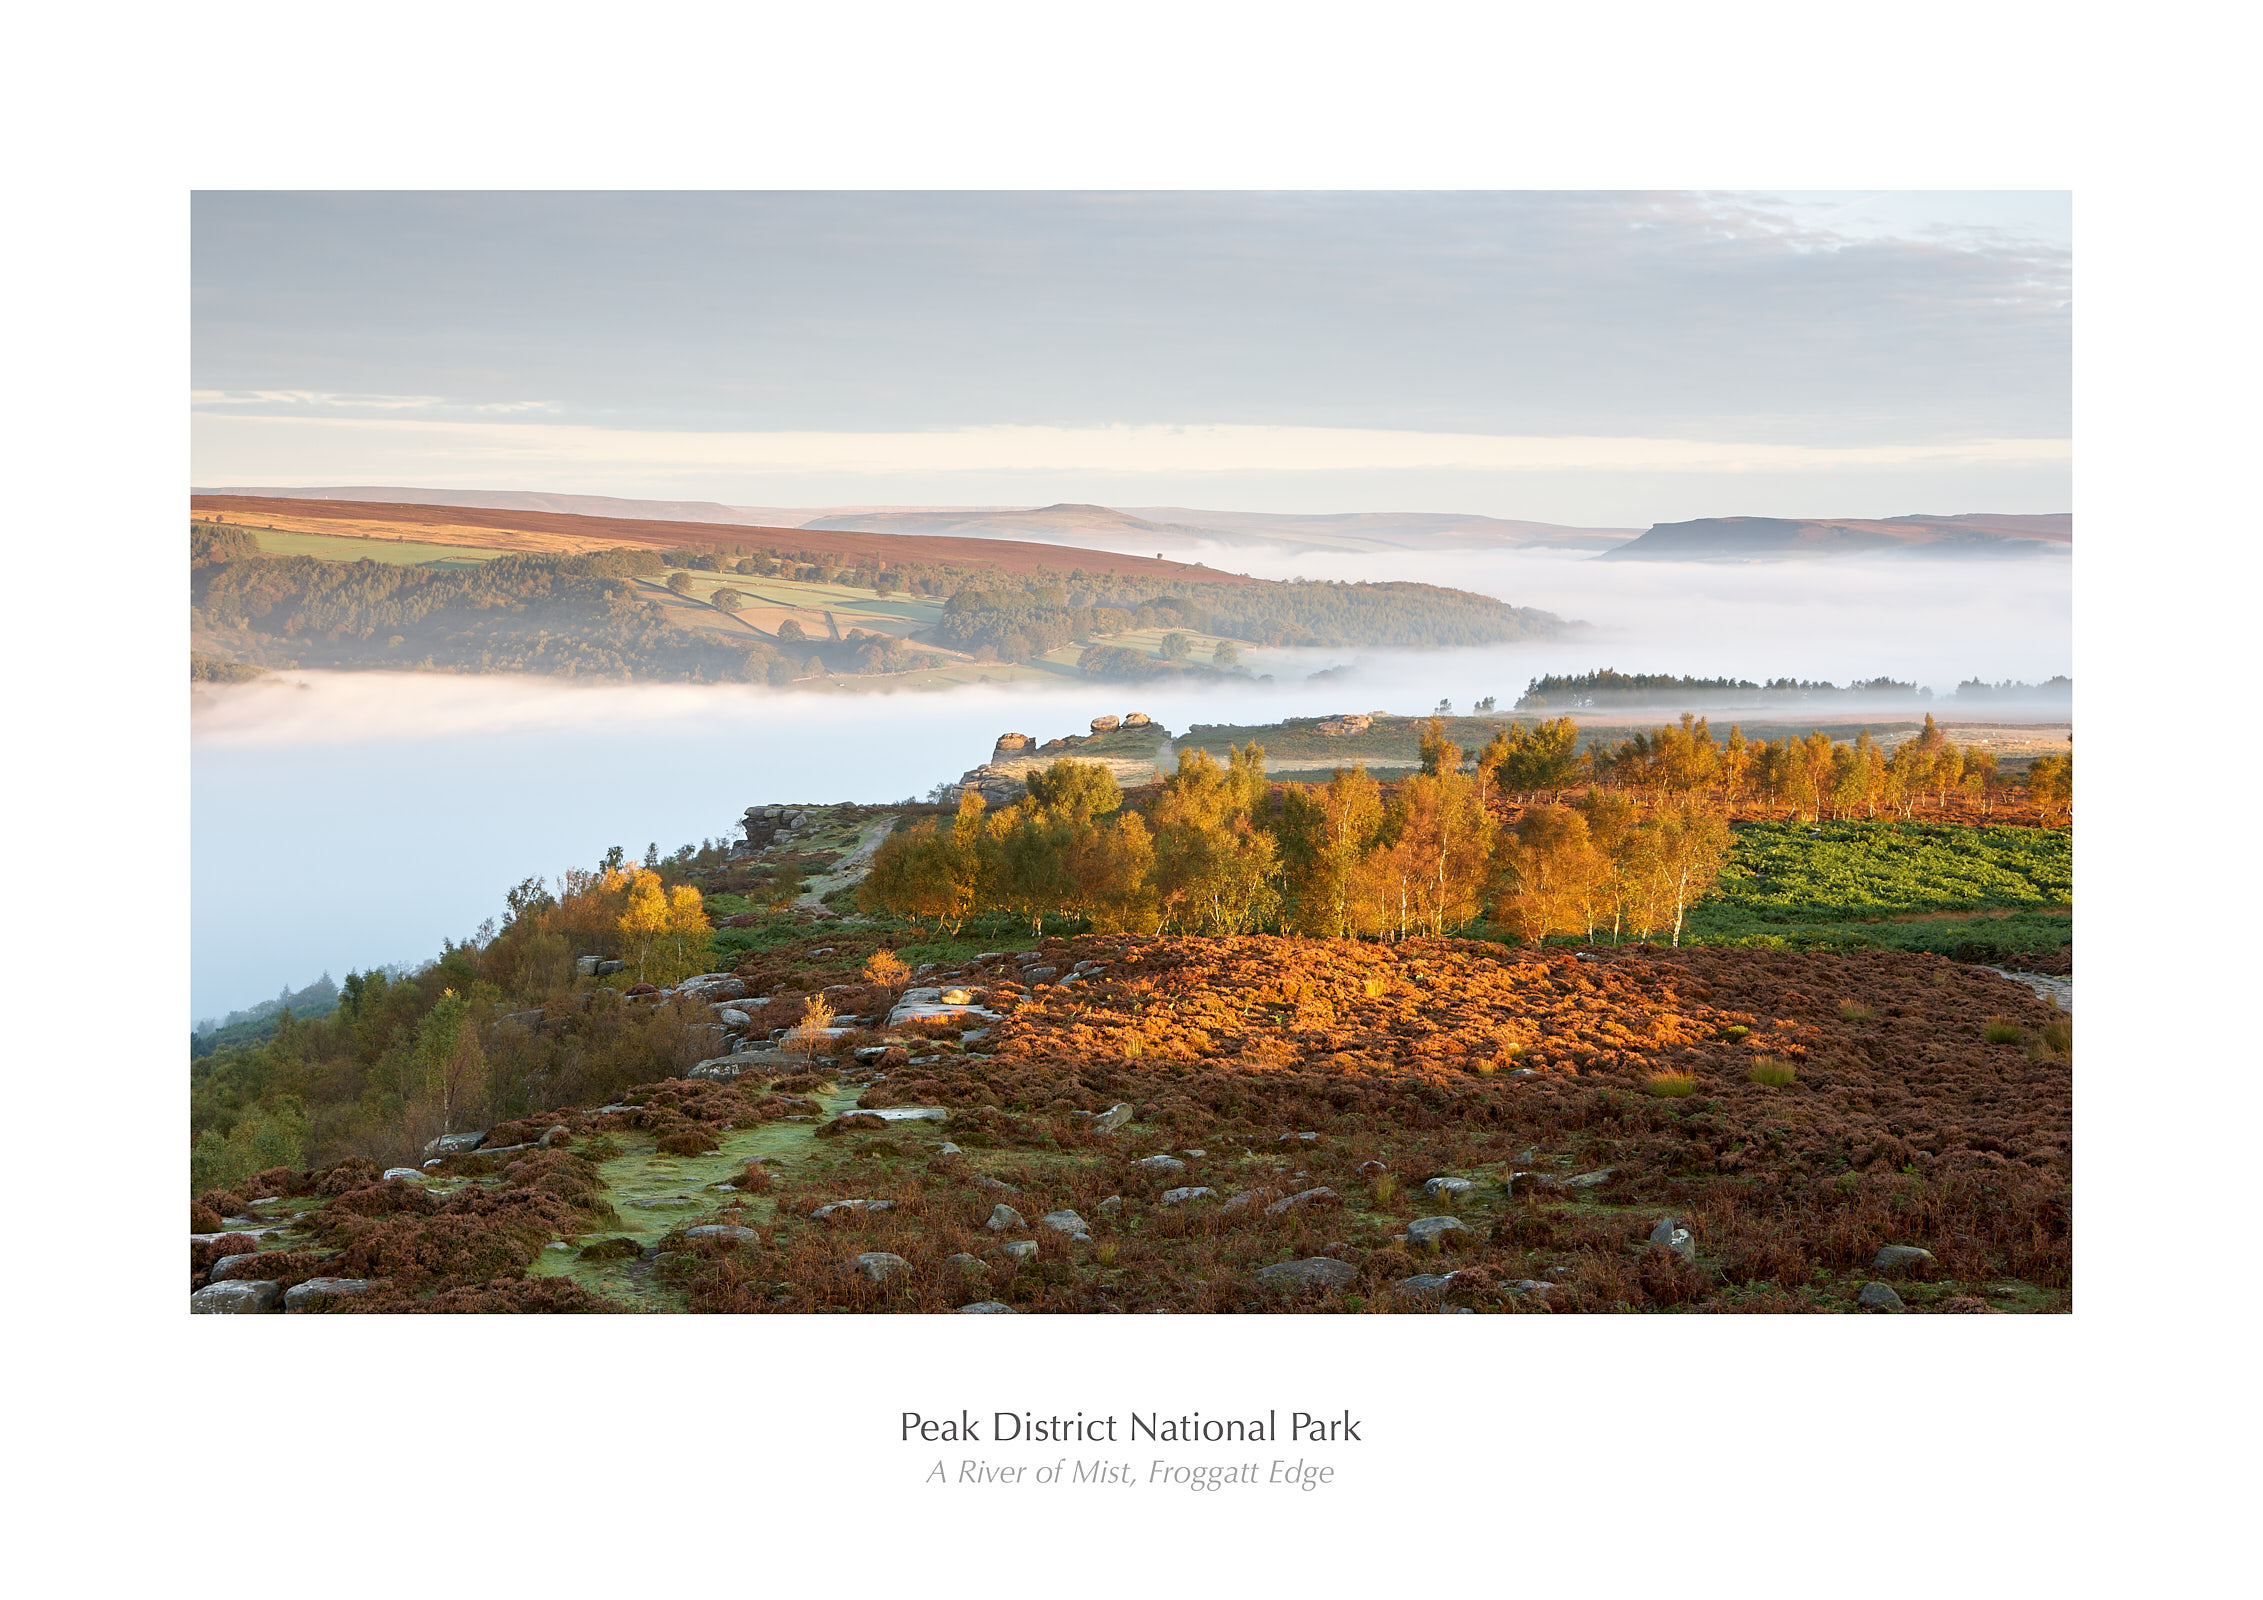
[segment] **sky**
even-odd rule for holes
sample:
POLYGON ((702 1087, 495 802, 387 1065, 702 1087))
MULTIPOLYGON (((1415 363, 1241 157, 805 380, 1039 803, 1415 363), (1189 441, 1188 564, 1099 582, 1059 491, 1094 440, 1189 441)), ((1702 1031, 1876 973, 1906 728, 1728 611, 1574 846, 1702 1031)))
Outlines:
POLYGON ((199 485, 377 484, 554 491, 792 506, 1098 503, 1313 512, 1427 509, 1615 527, 1732 514, 1845 516, 2070 509, 2071 200, 2065 193, 203 193, 193 200, 192 476, 199 485))

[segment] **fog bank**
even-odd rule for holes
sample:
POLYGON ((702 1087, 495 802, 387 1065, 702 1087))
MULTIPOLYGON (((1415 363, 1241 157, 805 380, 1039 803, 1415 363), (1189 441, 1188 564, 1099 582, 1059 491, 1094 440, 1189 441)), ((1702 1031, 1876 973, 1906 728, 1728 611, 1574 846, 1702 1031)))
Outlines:
MULTIPOLYGON (((1460 651, 1253 651, 1251 665, 1277 681, 1166 687, 1097 684, 824 695, 742 686, 595 685, 499 676, 303 673, 192 693, 192 1010, 218 1015, 331 972, 426 956, 498 912, 511 883, 594 862, 616 842, 633 854, 731 833, 744 806, 770 800, 887 802, 922 793, 983 760, 1001 731, 1047 737, 1082 730, 1093 716, 1140 709, 1172 729, 1359 710, 1422 712, 1446 698, 1461 712, 1489 694, 1506 710, 1535 675, 1592 670, 1849 681, 1885 674, 1947 692, 1967 677, 2037 681, 2072 670, 2069 562, 1942 563, 1892 560, 1768 566, 1601 565, 1574 557, 1496 552, 1277 556, 1220 548, 1209 564, 1269 577, 1400 578, 1474 589, 1595 624, 1566 640, 1460 651)), ((1949 707, 1954 716, 2058 717, 2047 708, 1949 707)), ((1841 722, 1864 712, 1834 704, 1803 715, 1841 722)))

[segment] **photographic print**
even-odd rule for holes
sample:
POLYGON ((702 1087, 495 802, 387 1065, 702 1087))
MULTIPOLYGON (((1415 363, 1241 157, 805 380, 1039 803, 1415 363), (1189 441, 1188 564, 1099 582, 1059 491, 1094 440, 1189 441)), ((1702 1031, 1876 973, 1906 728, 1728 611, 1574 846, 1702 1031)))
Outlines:
POLYGON ((2072 202, 2064 191, 205 192, 192 220, 190 1310, 195 1313, 2058 1314, 2072 1309, 2072 202))

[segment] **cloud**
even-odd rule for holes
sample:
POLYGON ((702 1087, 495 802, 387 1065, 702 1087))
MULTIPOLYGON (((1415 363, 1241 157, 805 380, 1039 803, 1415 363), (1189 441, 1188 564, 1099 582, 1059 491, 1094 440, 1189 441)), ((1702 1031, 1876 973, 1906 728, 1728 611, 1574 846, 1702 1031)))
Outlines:
POLYGON ((269 474, 277 448, 300 460, 311 443, 324 466, 316 473, 342 482, 398 472, 404 454, 456 473, 473 466, 608 475, 628 470, 684 474, 729 473, 858 475, 1081 472, 1093 474, 1391 472, 1543 473, 1573 471, 1708 473, 1813 472, 1847 468, 2062 464, 2072 459, 2070 440, 2041 438, 1818 446, 1756 440, 1490 434, 1246 424, 1127 425, 1106 427, 988 426, 892 432, 638 430, 576 425, 208 414, 197 417, 195 476, 199 482, 251 482, 269 474))

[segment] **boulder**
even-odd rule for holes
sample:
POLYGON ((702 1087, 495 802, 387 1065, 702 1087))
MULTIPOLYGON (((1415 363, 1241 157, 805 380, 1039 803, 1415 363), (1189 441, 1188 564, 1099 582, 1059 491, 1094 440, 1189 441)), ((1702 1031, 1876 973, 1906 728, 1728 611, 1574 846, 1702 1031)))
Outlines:
POLYGON ((960 1147, 953 1142, 946 1140, 938 1146, 937 1155, 944 1158, 957 1157, 963 1153, 960 1147))
POLYGON ((1359 1272, 1351 1264, 1326 1257, 1311 1257, 1303 1260, 1273 1264, 1262 1269, 1256 1275, 1259 1282, 1267 1287, 1286 1289, 1341 1289, 1356 1281, 1359 1272))
POLYGON ((1041 1219, 1042 1224, 1059 1232, 1073 1236, 1089 1236, 1089 1226, 1075 1210, 1065 1209, 1046 1214, 1041 1219))
POLYGON ((1164 1191, 1159 1197, 1159 1202, 1165 1206, 1185 1203, 1214 1194, 1214 1190, 1208 1187, 1180 1187, 1164 1191))
POLYGON ((729 1028, 743 1030, 753 1027, 753 1019, 748 1012, 730 1004, 718 1004, 712 1008, 717 1021, 729 1028))
POLYGON ((864 1252, 854 1258, 854 1268, 871 1282, 878 1283, 896 1273, 909 1270, 911 1264, 899 1255, 887 1252, 864 1252))
POLYGON ((1014 1308, 1004 1303, 995 1301, 979 1301, 959 1308, 960 1314, 1014 1314, 1014 1308))
POLYGON ((1094 1121, 1093 1129, 1095 1133, 1112 1134, 1133 1120, 1133 1107, 1128 1103, 1120 1103, 1113 1106, 1094 1121))
POLYGON ((1427 1180, 1422 1186, 1424 1194, 1432 1198, 1451 1197, 1471 1189, 1475 1186, 1472 1180, 1460 1177, 1442 1176, 1427 1180))
POLYGON ((226 1255, 218 1259, 209 1270, 209 1279, 215 1282, 227 1280, 257 1278, 256 1268, 261 1259, 259 1252, 226 1255))
POLYGON ((1922 1248, 1900 1245, 1886 1245, 1878 1251, 1873 1262, 1873 1269, 1880 1272, 1913 1269, 1930 1263, 1933 1259, 1932 1253, 1922 1248))
POLYGON ((1126 729, 1147 727, 1152 725, 1152 720, 1147 714, 1139 712, 1134 712, 1123 715, 1120 726, 1126 729))
POLYGON ((1242 1210, 1265 1197, 1267 1191, 1259 1190, 1245 1190, 1236 1193, 1225 1201, 1220 1208, 1222 1212, 1233 1212, 1242 1210))
POLYGON ((1561 1178, 1542 1178, 1541 1182, 1547 1187, 1563 1189, 1584 1189, 1598 1186, 1607 1182, 1615 1175, 1615 1169, 1608 1168, 1561 1178))
POLYGON ((1186 1163, 1172 1156, 1158 1154, 1137 1161, 1133 1164, 1141 1170, 1154 1176, 1168 1176, 1183 1173, 1186 1169, 1186 1163))
POLYGON ((1093 734, 1101 734, 1117 730, 1121 725, 1121 719, 1113 715, 1103 715, 1092 719, 1089 725, 1093 734))
POLYGON ((1370 1159, 1360 1163, 1355 1170, 1358 1176, 1369 1177, 1378 1176, 1388 1172, 1388 1165, 1379 1159, 1370 1159))
POLYGON ((428 1157, 443 1157, 451 1154, 464 1153, 476 1148, 486 1136, 485 1130, 473 1132, 444 1134, 428 1142, 424 1147, 424 1154, 428 1157))
POLYGON ((960 1252, 946 1257, 944 1264, 963 1273, 970 1273, 981 1276, 987 1276, 988 1268, 980 1259, 968 1253, 960 1252))
POLYGON ((1268 1215, 1280 1215, 1307 1205, 1335 1201, 1339 1198, 1331 1188, 1323 1185, 1310 1188, 1284 1197, 1268 1205, 1266 1209, 1268 1215))
POLYGON ((415 1168, 396 1167, 385 1170, 381 1176, 381 1181, 390 1181, 396 1179, 421 1179, 424 1175, 421 1169, 415 1168))
POLYGON ((942 1122, 949 1120, 949 1113, 947 1108, 903 1106, 899 1107, 867 1108, 859 1107, 858 1114, 877 1117, 884 1122, 931 1121, 942 1122))
POLYGON ((190 1308, 191 1314, 251 1314, 271 1312, 279 1307, 283 1291, 278 1282, 233 1279, 209 1284, 191 1294, 190 1308))
POLYGON ((735 1245, 751 1245, 759 1242, 759 1235, 756 1230, 742 1226, 726 1224, 704 1224, 685 1230, 685 1238, 690 1239, 712 1239, 735 1245))
POLYGON ((1686 1262, 1694 1262, 1697 1253, 1693 1234, 1689 1229, 1679 1226, 1674 1218, 1660 1219, 1647 1237, 1650 1244, 1663 1246, 1686 1262))
POLYGON ((985 1225, 990 1231, 999 1232, 1025 1229, 1027 1224, 1023 1216, 1012 1207, 1001 1202, 995 1206, 985 1225))
POLYGON ((1032 984, 1050 983, 1059 976, 1059 968, 1052 966, 1034 966, 1023 969, 1022 977, 1032 984))
POLYGON ((549 1148, 558 1141, 570 1137, 567 1128, 563 1125, 556 1125, 546 1130, 538 1138, 536 1143, 539 1148, 549 1148))
POLYGON ((282 1307, 285 1312, 301 1311, 311 1302, 323 1297, 353 1295, 367 1292, 375 1286, 373 1280, 319 1277, 307 1280, 286 1290, 282 1297, 282 1307))
POLYGON ((598 961, 595 970, 595 975, 599 977, 610 976, 626 970, 626 962, 615 959, 607 959, 598 961))
POLYGON ((1418 1219, 1409 1223, 1406 1230, 1407 1241, 1412 1244, 1442 1243, 1446 1235, 1457 1232, 1467 1232, 1465 1225, 1455 1216, 1434 1216, 1418 1219))
POLYGON ((1867 1312, 1898 1313, 1905 1309, 1904 1303, 1894 1289, 1886 1283, 1874 1281, 1865 1284, 1859 1292, 1857 1299, 1858 1307, 1867 1312))
POLYGON ((973 1182, 979 1187, 1006 1194, 1019 1194, 1018 1187, 1005 1181, 986 1174, 973 1174, 973 1182))
POLYGON ((1039 1250, 1036 1240, 1008 1241, 1001 1247, 1006 1255, 1017 1260, 1024 1260, 1034 1257, 1039 1250))
POLYGON ((1121 1195, 1112 1195, 1098 1203, 1096 1209, 1103 1214, 1112 1216, 1120 1212, 1123 1206, 1123 1201, 1121 1195))

